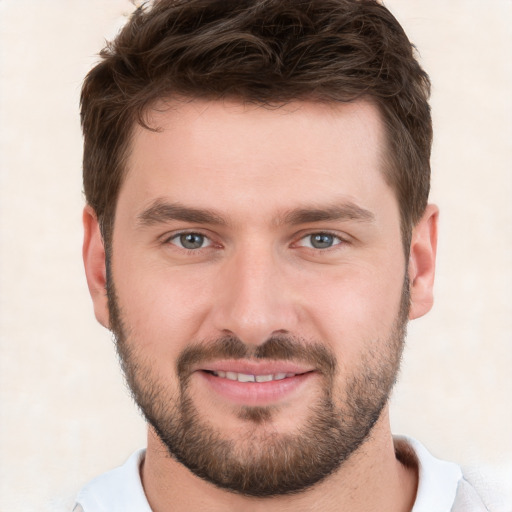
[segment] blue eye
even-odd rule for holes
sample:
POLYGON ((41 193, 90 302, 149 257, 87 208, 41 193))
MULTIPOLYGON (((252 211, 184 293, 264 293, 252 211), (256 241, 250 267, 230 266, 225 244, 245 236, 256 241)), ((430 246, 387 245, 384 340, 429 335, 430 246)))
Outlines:
POLYGON ((332 234, 328 233, 323 233, 315 233, 308 235, 302 239, 299 245, 316 249, 327 249, 339 244, 343 241, 338 237, 332 234))
POLYGON ((170 239, 171 242, 178 246, 188 250, 194 250, 206 247, 211 245, 211 241, 205 236, 199 233, 182 233, 176 235, 170 239))

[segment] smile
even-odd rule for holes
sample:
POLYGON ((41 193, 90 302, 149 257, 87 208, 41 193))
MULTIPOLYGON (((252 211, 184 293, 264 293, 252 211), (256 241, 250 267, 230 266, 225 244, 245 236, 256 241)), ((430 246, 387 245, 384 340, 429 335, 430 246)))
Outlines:
POLYGON ((277 381, 296 376, 296 373, 279 373, 263 375, 258 375, 234 372, 230 371, 223 371, 219 370, 210 372, 215 376, 221 378, 244 383, 261 383, 266 382, 277 381))
POLYGON ((264 364, 265 368, 257 368, 258 365, 244 364, 237 362, 230 363, 218 363, 216 368, 204 368, 195 372, 201 385, 204 385, 209 392, 213 392, 215 396, 221 400, 244 406, 265 406, 278 404, 295 396, 302 396, 306 386, 318 377, 318 371, 289 363, 264 364), (235 368, 235 366, 245 366, 245 368, 235 368), (288 366, 286 369, 281 366, 288 366))

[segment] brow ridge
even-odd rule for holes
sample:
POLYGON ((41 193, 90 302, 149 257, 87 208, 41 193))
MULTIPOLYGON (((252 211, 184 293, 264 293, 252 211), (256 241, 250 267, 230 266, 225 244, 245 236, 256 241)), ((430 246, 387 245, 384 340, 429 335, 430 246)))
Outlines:
POLYGON ((375 218, 374 214, 370 211, 363 208, 351 202, 346 202, 342 204, 324 207, 314 208, 298 208, 285 213, 280 223, 293 225, 326 221, 340 221, 347 220, 361 222, 374 222, 375 218))
MULTIPOLYGON (((361 207, 352 202, 342 202, 344 203, 323 207, 306 207, 298 208, 287 211, 276 219, 275 225, 295 225, 320 222, 339 221, 373 222, 376 218, 372 212, 361 207)), ((220 225, 224 226, 229 224, 228 220, 214 211, 207 209, 188 207, 179 203, 170 203, 161 199, 157 199, 146 209, 137 216, 138 223, 143 226, 147 226, 174 221, 181 221, 202 224, 220 225)))
POLYGON ((191 208, 178 203, 170 203, 160 199, 156 199, 152 205, 140 213, 137 217, 138 223, 143 226, 149 226, 174 220, 202 224, 223 225, 227 224, 226 220, 213 211, 206 209, 191 208))

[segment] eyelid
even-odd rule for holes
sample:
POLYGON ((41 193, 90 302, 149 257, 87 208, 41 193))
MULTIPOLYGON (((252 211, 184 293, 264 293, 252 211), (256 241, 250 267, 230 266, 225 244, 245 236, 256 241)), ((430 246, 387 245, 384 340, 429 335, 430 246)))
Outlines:
POLYGON ((184 229, 168 233, 161 237, 162 244, 170 244, 175 246, 179 249, 186 251, 193 252, 197 252, 203 249, 206 249, 212 246, 216 245, 213 240, 212 236, 205 234, 203 230, 199 229, 184 229), (175 242, 175 240, 179 240, 182 235, 186 235, 189 234, 196 234, 202 236, 208 244, 196 249, 189 249, 175 242))
MULTIPOLYGON (((197 229, 191 228, 174 231, 170 233, 167 233, 160 238, 162 244, 171 244, 180 249, 191 252, 197 252, 214 246, 220 248, 221 244, 215 242, 213 236, 204 232, 202 229, 197 229), (201 236, 209 243, 208 244, 197 249, 188 249, 175 242, 181 235, 196 234, 201 236)), ((295 237, 296 241, 292 243, 292 247, 304 247, 311 250, 325 252, 341 245, 350 243, 350 236, 326 229, 314 229, 316 230, 304 231, 295 237), (302 243, 307 238, 318 234, 332 236, 335 240, 332 246, 322 249, 309 246, 302 243)))
POLYGON ((340 233, 329 230, 323 230, 313 230, 300 234, 297 238, 297 242, 293 242, 293 246, 298 247, 304 247, 316 251, 320 251, 324 252, 337 247, 341 245, 349 243, 348 236, 344 236, 340 233), (331 236, 335 239, 337 239, 337 242, 333 243, 333 245, 327 248, 322 249, 302 244, 304 240, 315 235, 327 235, 331 236))

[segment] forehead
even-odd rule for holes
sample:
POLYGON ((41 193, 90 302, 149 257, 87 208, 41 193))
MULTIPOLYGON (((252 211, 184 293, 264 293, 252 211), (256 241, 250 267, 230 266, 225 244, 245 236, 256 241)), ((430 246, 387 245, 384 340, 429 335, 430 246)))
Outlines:
POLYGON ((387 187, 382 173, 385 138, 378 108, 367 100, 344 104, 327 104, 315 102, 292 102, 279 108, 243 104, 238 102, 193 100, 186 102, 161 102, 148 111, 148 123, 154 130, 136 126, 133 134, 124 183, 119 196, 146 208, 155 197, 168 196, 174 201, 197 203, 218 208, 238 203, 243 206, 260 197, 268 198, 268 205, 280 203, 283 208, 292 207, 299 201, 322 202, 324 197, 335 194, 348 196, 349 201, 374 194, 378 187, 387 187))
MULTIPOLYGON (((327 144, 334 142, 343 151, 344 140, 353 145, 357 139, 368 147, 370 145, 379 152, 385 139, 379 107, 369 99, 343 103, 312 101, 294 101, 278 106, 254 104, 237 101, 212 101, 185 98, 180 101, 159 101, 146 111, 146 119, 153 132, 137 124, 134 133, 135 142, 145 142, 148 138, 157 143, 154 132, 165 133, 177 139, 186 138, 189 144, 198 143, 204 148, 216 136, 227 144, 241 144, 247 150, 247 146, 264 143, 268 136, 273 135, 278 139, 267 140, 278 148, 285 151, 288 143, 306 134, 311 141, 304 149, 304 153, 311 153, 318 145, 319 138, 327 144)), ((223 148, 216 146, 217 152, 223 148)))

